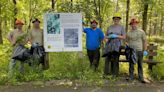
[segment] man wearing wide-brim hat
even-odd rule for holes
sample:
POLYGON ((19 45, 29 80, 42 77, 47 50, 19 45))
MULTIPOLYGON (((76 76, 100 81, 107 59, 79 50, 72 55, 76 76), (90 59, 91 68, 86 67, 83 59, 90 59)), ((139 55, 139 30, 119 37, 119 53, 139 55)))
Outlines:
MULTIPOLYGON (((26 34, 23 30, 23 28, 24 22, 22 20, 18 19, 15 21, 16 29, 13 30, 15 31, 10 32, 8 36, 8 39, 11 44, 13 47, 13 55, 15 51, 17 46, 20 45, 25 45, 26 43, 26 36, 25 38, 26 34)), ((14 72, 14 68, 16 65, 16 61, 17 63, 16 59, 11 59, 11 60, 9 64, 9 77, 12 77, 14 72)), ((19 69, 22 74, 24 71, 24 63, 22 62, 20 62, 20 66, 19 69)))
MULTIPOLYGON (((128 32, 126 37, 128 46, 136 50, 137 61, 138 67, 138 73, 139 81, 144 82, 145 82, 143 76, 143 68, 142 64, 143 56, 145 56, 149 53, 145 50, 147 50, 147 42, 146 35, 144 31, 138 27, 139 21, 135 18, 131 19, 131 20, 129 24, 131 26, 131 30, 128 32)), ((129 75, 129 80, 134 80, 134 63, 130 62, 129 62, 129 71, 130 77, 129 75)))

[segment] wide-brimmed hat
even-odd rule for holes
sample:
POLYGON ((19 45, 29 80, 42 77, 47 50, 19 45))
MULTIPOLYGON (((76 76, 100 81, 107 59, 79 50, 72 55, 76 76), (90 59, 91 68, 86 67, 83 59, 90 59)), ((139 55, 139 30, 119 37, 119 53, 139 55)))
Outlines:
POLYGON ((94 20, 90 22, 91 24, 94 23, 98 24, 99 23, 95 20, 94 20))
POLYGON ((24 25, 24 22, 22 20, 18 19, 15 21, 16 26, 17 25, 19 24, 24 25))
POLYGON ((129 24, 130 25, 134 23, 137 23, 138 25, 139 21, 137 19, 133 18, 132 18, 129 24))

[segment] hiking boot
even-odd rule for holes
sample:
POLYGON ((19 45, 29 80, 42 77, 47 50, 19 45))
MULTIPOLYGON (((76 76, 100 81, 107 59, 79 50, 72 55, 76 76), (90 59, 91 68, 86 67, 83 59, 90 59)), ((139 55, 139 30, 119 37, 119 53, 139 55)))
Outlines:
POLYGON ((125 79, 129 82, 133 82, 135 80, 131 78, 127 78, 125 79))

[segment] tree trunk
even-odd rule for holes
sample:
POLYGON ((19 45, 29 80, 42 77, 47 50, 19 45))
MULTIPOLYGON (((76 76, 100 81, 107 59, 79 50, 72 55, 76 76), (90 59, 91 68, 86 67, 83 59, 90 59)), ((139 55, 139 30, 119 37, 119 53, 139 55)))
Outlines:
POLYGON ((55 2, 56 1, 52 0, 52 6, 51 7, 53 11, 55 7, 55 2))
POLYGON ((157 35, 157 30, 158 32, 157 28, 158 18, 157 20, 158 15, 156 11, 154 15, 156 16, 154 16, 155 18, 153 25, 154 27, 153 31, 153 35, 157 35))
POLYGON ((160 36, 162 36, 162 31, 163 33, 162 29, 163 31, 163 20, 164 18, 162 14, 161 13, 161 17, 160 30, 160 36))
POLYGON ((100 0, 98 2, 99 4, 97 6, 96 1, 97 0, 94 0, 95 10, 95 15, 98 15, 96 17, 99 22, 100 29, 102 27, 102 23, 101 14, 100 15, 101 10, 100 7, 101 9, 101 4, 100 0))
POLYGON ((0 44, 3 44, 3 40, 2 33, 2 16, 1 18, 2 10, 1 12, 2 8, 0 3, 0 44))
POLYGON ((144 3, 144 8, 143 17, 143 21, 142 28, 146 33, 147 25, 147 15, 148 7, 148 3, 146 3, 148 2, 144 3))
POLYGON ((151 17, 152 19, 151 13, 149 19, 150 19, 149 22, 149 34, 148 32, 149 38, 151 36, 152 32, 152 22, 151 17))
POLYGON ((71 0, 71 11, 73 14, 73 0, 71 0))
POLYGON ((102 28, 102 24, 101 11, 101 1, 99 0, 99 22, 100 28, 102 28))
POLYGON ((128 26, 129 22, 128 24, 129 18, 129 11, 130 7, 129 9, 130 5, 130 0, 127 0, 127 4, 126 13, 126 28, 125 29, 127 33, 128 30, 128 26))
POLYGON ((118 0, 117 0, 116 5, 115 12, 118 12, 119 11, 118 0))
POLYGON ((17 20, 16 15, 17 15, 17 11, 16 4, 17 4, 16 0, 13 0, 14 6, 14 24, 13 22, 14 26, 14 29, 16 29, 15 21, 17 20))

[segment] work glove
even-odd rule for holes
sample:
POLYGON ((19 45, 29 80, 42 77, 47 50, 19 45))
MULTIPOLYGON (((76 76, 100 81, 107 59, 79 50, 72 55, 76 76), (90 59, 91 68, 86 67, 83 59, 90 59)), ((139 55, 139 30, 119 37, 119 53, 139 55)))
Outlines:
POLYGON ((145 50, 143 53, 144 56, 147 56, 148 54, 149 53, 145 50))
POLYGON ((112 39, 117 38, 118 38, 118 35, 114 34, 112 34, 107 37, 109 38, 114 38, 112 39))
POLYGON ((38 43, 33 43, 32 46, 34 48, 38 46, 38 43))

